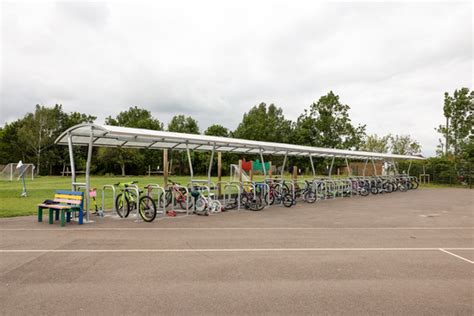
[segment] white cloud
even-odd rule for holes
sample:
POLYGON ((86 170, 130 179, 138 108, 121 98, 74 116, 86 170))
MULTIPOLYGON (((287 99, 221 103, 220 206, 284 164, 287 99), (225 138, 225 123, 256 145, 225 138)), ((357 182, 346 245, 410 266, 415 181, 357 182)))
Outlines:
POLYGON ((282 107, 289 118, 294 119, 311 103, 330 90, 340 95, 342 101, 352 106, 351 116, 356 123, 367 124, 368 132, 382 134, 409 134, 421 141, 425 154, 433 154, 439 136, 433 130, 442 120, 443 93, 465 86, 472 88, 473 37, 472 20, 472 4, 468 2, 369 3, 365 2, 324 3, 279 1, 258 1, 86 2, 40 2, 42 3, 2 2, 2 54, 0 123, 13 120, 32 110, 36 103, 49 105, 62 102, 66 111, 79 111, 97 115, 100 121, 133 105, 145 107, 165 123, 175 114, 186 114, 198 118, 202 130, 215 121, 235 129, 244 111, 259 102, 274 103, 282 107))

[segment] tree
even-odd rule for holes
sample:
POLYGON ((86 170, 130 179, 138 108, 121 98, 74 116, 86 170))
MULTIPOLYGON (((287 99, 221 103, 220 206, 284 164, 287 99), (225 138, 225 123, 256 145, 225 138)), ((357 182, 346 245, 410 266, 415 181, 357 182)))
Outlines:
POLYGON ((199 131, 198 122, 190 116, 186 117, 183 115, 175 115, 171 120, 168 125, 168 131, 173 132, 185 133, 194 134, 199 134, 199 131))
POLYGON ((163 130, 163 124, 159 120, 154 118, 149 110, 136 107, 130 107, 128 110, 120 112, 115 118, 110 117, 112 116, 107 117, 106 122, 107 125, 122 126, 127 127, 140 128, 154 130, 163 130))
MULTIPOLYGON (((158 119, 154 118, 149 110, 139 108, 136 106, 121 112, 113 119, 110 115, 106 120, 105 124, 109 125, 156 130, 163 130, 163 124, 158 119)), ((122 176, 125 176, 126 172, 125 168, 128 163, 136 166, 134 167, 142 167, 152 160, 158 159, 158 157, 149 153, 145 155, 143 151, 131 149, 117 148, 115 149, 110 149, 99 151, 99 158, 104 161, 108 162, 113 161, 121 166, 120 167, 122 176)))
POLYGON ((337 95, 330 91, 327 95, 323 96, 300 116, 296 122, 292 139, 294 143, 305 145, 330 148, 349 149, 358 149, 361 145, 365 136, 365 125, 354 126, 349 117, 349 106, 341 103, 337 95))
POLYGON ((421 145, 416 140, 412 139, 410 135, 397 135, 393 136, 390 136, 390 140, 391 144, 390 147, 392 154, 408 155, 412 155, 419 154, 421 151, 421 145))
POLYGON ((450 96, 448 92, 445 91, 443 113, 446 119, 446 125, 439 125, 437 131, 443 135, 445 140, 444 145, 441 141, 441 147, 444 147, 444 153, 447 157, 451 152, 456 160, 457 159, 465 155, 474 140, 473 137, 474 118, 473 114, 474 110, 474 91, 470 92, 468 88, 463 88, 454 91, 453 96, 450 96))
POLYGON ((24 144, 26 150, 32 152, 36 157, 36 171, 39 175, 41 168, 41 155, 44 150, 52 145, 55 139, 62 130, 61 127, 62 105, 56 105, 52 108, 36 105, 35 113, 29 113, 24 117, 22 126, 18 132, 18 139, 20 143, 24 144))
MULTIPOLYGON (((40 105, 36 106, 34 113, 28 113, 23 117, 11 123, 6 123, 0 136, 0 152, 6 155, 0 155, 0 163, 6 163, 22 159, 25 162, 32 162, 36 159, 36 172, 45 174, 43 166, 49 167, 49 173, 52 174, 53 167, 63 163, 65 159, 68 155, 67 150, 64 146, 54 146, 54 140, 63 132, 71 126, 85 122, 93 122, 95 117, 77 112, 65 113, 62 109, 62 105, 58 104, 52 107, 48 107, 40 105)), ((75 149, 80 159, 83 155, 81 149, 75 149)))
POLYGON ((6 123, 1 130, 0 135, 0 164, 6 164, 13 161, 15 162, 21 159, 26 163, 28 159, 27 154, 24 149, 24 145, 20 144, 18 132, 23 125, 23 121, 19 119, 11 123, 6 123))
POLYGON ((229 137, 229 133, 230 134, 229 130, 221 125, 217 124, 213 124, 206 129, 204 133, 205 135, 214 136, 229 137))
POLYGON ((244 114, 241 122, 233 133, 233 137, 252 140, 275 142, 282 142, 284 143, 289 141, 289 136, 291 133, 291 121, 286 119, 281 108, 277 108, 273 103, 268 106, 264 103, 260 103, 259 105, 251 108, 249 112, 244 114))
MULTIPOLYGON (((171 120, 168 125, 168 131, 173 132, 193 134, 199 134, 199 130, 198 123, 196 120, 189 116, 187 117, 183 115, 175 115, 171 120)), ((178 160, 179 170, 180 174, 184 174, 185 165, 184 161, 186 160, 186 154, 183 152, 179 155, 178 160)), ((195 159, 195 165, 200 166, 200 159, 199 154, 195 159)))
POLYGON ((365 139, 363 144, 360 149, 365 151, 383 153, 387 153, 390 147, 391 136, 390 134, 385 136, 378 137, 377 133, 372 135, 367 135, 365 139))

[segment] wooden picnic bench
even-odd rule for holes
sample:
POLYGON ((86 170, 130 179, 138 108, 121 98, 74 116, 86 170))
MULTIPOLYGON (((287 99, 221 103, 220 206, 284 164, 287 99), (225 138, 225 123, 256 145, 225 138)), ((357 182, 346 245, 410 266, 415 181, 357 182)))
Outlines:
POLYGON ((78 212, 78 224, 83 224, 83 216, 84 192, 61 190, 57 190, 54 197, 53 203, 43 203, 38 205, 38 222, 42 222, 43 213, 43 209, 49 209, 49 224, 53 224, 54 220, 53 217, 53 213, 55 213, 55 219, 60 221, 61 226, 64 227, 66 222, 70 222, 72 212, 78 212))

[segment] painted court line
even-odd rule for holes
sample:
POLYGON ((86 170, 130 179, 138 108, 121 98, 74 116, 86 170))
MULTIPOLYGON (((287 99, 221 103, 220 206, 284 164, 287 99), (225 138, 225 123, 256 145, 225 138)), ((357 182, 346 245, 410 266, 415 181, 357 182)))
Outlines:
POLYGON ((25 228, 0 228, 0 231, 54 231, 58 232, 81 231, 148 231, 159 230, 163 231, 170 230, 217 230, 215 231, 224 230, 474 230, 474 227, 122 227, 124 228, 116 227, 105 227, 103 228, 25 228))
POLYGON ((445 249, 456 250, 474 250, 474 248, 228 248, 230 249, 222 248, 218 248, 214 249, 210 248, 202 248, 198 249, 186 248, 180 249, 0 249, 0 253, 122 253, 126 252, 133 253, 141 253, 146 252, 153 253, 170 253, 215 252, 306 252, 329 251, 437 251, 445 249))
MULTIPOLYGON (((455 257, 470 263, 473 264, 474 264, 474 261, 472 261, 468 259, 461 256, 457 255, 442 248, 439 248, 439 250, 443 252, 451 255, 455 257)), ((454 249, 449 249, 452 250, 456 250, 454 249)), ((460 250, 459 248, 458 250, 460 250)))

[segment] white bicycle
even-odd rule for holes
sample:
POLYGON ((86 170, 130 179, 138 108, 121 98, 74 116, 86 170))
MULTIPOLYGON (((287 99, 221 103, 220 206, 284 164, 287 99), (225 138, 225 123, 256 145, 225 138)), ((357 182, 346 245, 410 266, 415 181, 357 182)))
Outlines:
POLYGON ((191 196, 195 199, 194 208, 194 212, 199 215, 203 215, 207 216, 211 214, 215 214, 222 211, 222 206, 219 201, 212 198, 213 194, 211 194, 209 188, 206 186, 194 186, 191 191, 191 196), (207 196, 203 193, 207 190, 208 194, 207 196))

